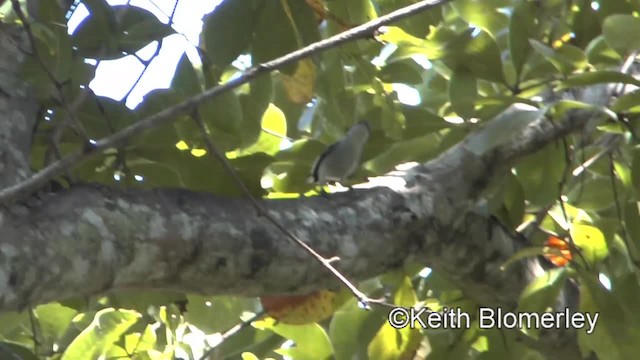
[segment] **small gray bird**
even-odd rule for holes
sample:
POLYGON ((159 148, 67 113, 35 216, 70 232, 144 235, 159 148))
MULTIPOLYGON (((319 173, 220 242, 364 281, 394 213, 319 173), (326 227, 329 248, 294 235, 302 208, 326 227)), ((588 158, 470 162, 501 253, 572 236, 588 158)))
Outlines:
POLYGON ((362 121, 355 124, 350 128, 345 136, 337 142, 329 146, 315 161, 311 169, 311 173, 306 182, 321 185, 331 182, 338 182, 342 184, 348 178, 353 175, 360 165, 361 157, 363 149, 370 135, 370 127, 366 121, 362 121))

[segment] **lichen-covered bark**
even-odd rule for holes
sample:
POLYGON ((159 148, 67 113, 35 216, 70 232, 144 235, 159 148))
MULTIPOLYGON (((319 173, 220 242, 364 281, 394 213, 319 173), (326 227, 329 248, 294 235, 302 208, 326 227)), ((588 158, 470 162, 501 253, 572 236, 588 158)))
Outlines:
POLYGON ((30 175, 29 160, 31 137, 31 133, 35 122, 38 104, 28 91, 27 84, 17 76, 20 72, 22 62, 26 56, 21 49, 25 49, 25 34, 18 29, 4 26, 0 23, 0 72, 0 189, 15 184, 30 175))

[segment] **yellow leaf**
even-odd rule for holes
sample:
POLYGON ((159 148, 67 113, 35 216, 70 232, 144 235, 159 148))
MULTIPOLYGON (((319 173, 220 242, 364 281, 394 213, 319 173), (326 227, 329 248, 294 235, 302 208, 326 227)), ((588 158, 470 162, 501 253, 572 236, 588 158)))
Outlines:
POLYGON ((593 226, 584 224, 572 223, 570 230, 571 237, 576 245, 580 250, 587 261, 591 263, 596 263, 605 258, 608 254, 608 248, 603 233, 597 228, 593 226))
POLYGON ((309 59, 299 61, 297 67, 293 75, 281 74, 281 78, 289 99, 296 104, 306 104, 312 99, 314 91, 316 79, 316 69, 314 63, 309 59))

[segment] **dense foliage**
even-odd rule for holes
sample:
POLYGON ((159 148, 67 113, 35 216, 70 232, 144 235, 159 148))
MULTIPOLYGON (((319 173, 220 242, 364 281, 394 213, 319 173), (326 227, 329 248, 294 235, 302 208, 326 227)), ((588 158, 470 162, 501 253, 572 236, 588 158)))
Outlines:
MULTIPOLYGON (((592 335, 578 330, 578 342, 584 355, 595 352, 600 359, 631 359, 640 340, 639 303, 640 214, 636 197, 640 188, 640 153, 638 149, 640 97, 635 63, 621 71, 622 64, 640 49, 640 0, 458 0, 449 1, 384 28, 374 37, 354 41, 261 76, 198 107, 216 146, 223 151, 253 196, 277 198, 316 193, 305 181, 314 158, 356 121, 366 118, 374 130, 353 183, 390 172, 401 163, 430 161, 478 129, 492 126, 491 137, 477 140, 491 144, 510 138, 543 114, 552 122, 561 120, 569 110, 594 107, 571 97, 587 86, 609 83, 615 87, 612 99, 599 108, 604 119, 598 127, 554 142, 525 158, 486 195, 488 210, 514 231, 538 218, 542 230, 529 233, 530 246, 515 258, 545 255, 556 265, 529 286, 520 299, 520 311, 543 311, 552 305, 565 282, 574 280, 580 290, 579 311, 600 312, 599 324, 592 335)), ((203 19, 198 61, 182 55, 169 88, 150 91, 133 111, 125 105, 127 98, 117 100, 95 95, 88 87, 100 62, 131 55, 153 42, 160 48, 166 36, 175 36, 175 29, 145 9, 130 4, 111 6, 104 0, 84 0, 67 10, 54 1, 42 0, 36 9, 24 7, 37 50, 24 66, 23 77, 31 82, 42 107, 32 143, 32 165, 35 171, 69 153, 111 135, 144 118, 238 76, 251 65, 261 64, 410 4, 412 0, 280 0, 225 0, 203 19), (85 6, 90 14, 70 36, 65 26, 70 13, 85 6)), ((94 359, 99 358, 197 359, 225 331, 260 310, 258 299, 158 292, 110 294, 90 299, 75 299, 38 306, 31 311, 0 314, 0 358, 94 359)), ((218 346, 211 358, 280 358, 285 355, 293 359, 410 359, 539 359, 543 356, 500 329, 406 329, 396 330, 386 323, 387 308, 363 311, 349 294, 338 294, 310 307, 329 306, 332 316, 317 323, 294 325, 267 318, 253 323, 218 346)), ((240 197, 241 189, 220 163, 209 158, 201 132, 189 114, 143 133, 76 166, 71 173, 56 180, 67 188, 75 181, 132 187, 176 187, 240 197)), ((361 283, 361 290, 378 295, 390 292, 392 302, 400 306, 456 307, 472 313, 479 305, 470 300, 443 275, 417 265, 361 283)), ((25 24, 9 1, 0 2, 3 27, 25 24)), ((149 59, 138 58, 147 68, 159 51, 149 59)))

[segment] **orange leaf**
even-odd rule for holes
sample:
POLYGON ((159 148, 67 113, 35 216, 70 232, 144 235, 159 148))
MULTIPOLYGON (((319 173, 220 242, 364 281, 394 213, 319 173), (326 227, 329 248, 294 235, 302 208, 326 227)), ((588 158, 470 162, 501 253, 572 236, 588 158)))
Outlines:
POLYGON ((327 318, 332 315, 336 307, 334 301, 336 293, 326 290, 321 290, 305 295, 279 296, 264 296, 260 298, 261 304, 269 316, 283 323, 298 325, 318 322, 327 318))
POLYGON ((550 262, 559 267, 567 266, 568 262, 572 260, 572 254, 570 250, 569 244, 563 239, 550 235, 545 243, 544 255, 550 262))

